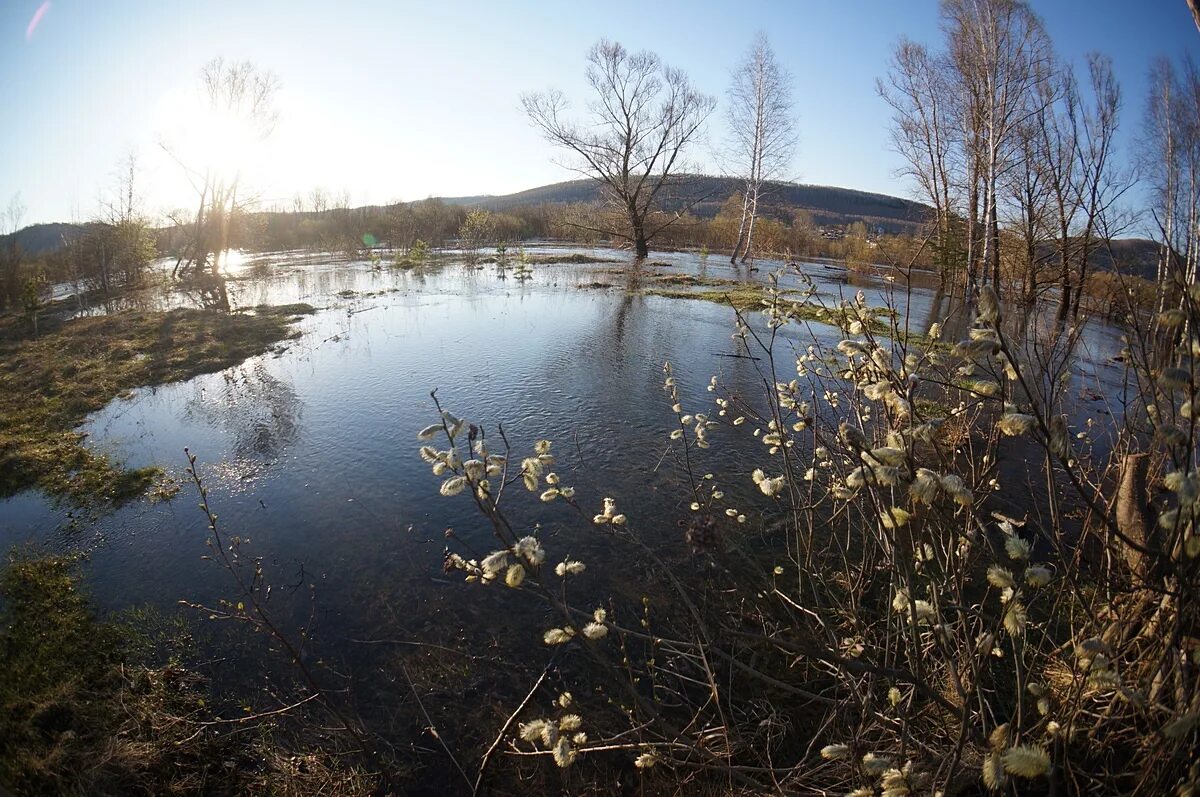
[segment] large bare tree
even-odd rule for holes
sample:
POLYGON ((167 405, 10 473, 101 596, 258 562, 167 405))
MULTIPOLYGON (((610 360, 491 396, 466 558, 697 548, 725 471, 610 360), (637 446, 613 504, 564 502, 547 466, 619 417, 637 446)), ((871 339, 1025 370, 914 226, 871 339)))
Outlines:
POLYGON ((568 102, 559 90, 522 95, 522 104, 530 119, 549 141, 572 154, 567 166, 600 182, 610 203, 619 210, 625 225, 600 231, 631 242, 638 258, 647 257, 649 242, 680 215, 656 213, 683 169, 685 152, 701 133, 702 126, 716 105, 713 98, 694 90, 684 72, 664 65, 658 56, 649 52, 630 53, 619 43, 601 40, 588 51, 587 78, 593 92, 583 121, 568 119, 568 102))
POLYGON ((794 104, 791 92, 791 77, 779 64, 765 34, 759 31, 744 59, 734 72, 728 95, 727 115, 731 139, 730 146, 732 159, 738 166, 739 175, 745 182, 739 231, 730 262, 749 259, 752 249, 754 228, 764 187, 769 180, 784 178, 795 148, 794 104))

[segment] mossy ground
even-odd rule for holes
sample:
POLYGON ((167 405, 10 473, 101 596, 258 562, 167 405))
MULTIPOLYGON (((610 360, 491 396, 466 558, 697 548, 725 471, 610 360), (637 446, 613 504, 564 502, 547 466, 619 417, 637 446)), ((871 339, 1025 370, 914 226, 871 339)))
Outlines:
POLYGON ((159 474, 156 468, 128 470, 101 453, 88 449, 77 427, 92 413, 134 388, 177 381, 230 367, 293 335, 292 323, 298 315, 314 311, 308 304, 258 308, 253 312, 226 313, 206 310, 178 309, 167 312, 131 312, 71 320, 57 325, 44 325, 40 336, 30 338, 23 323, 13 317, 0 324, 0 498, 34 487, 75 505, 92 507, 115 504, 145 494, 159 474))

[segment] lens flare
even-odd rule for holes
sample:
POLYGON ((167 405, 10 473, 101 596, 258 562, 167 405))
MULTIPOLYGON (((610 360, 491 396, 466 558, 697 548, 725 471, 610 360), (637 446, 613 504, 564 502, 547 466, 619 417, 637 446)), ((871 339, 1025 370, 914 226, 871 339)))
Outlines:
POLYGON ((45 0, 37 9, 28 23, 25 35, 27 41, 31 40, 35 31, 51 6, 50 0, 45 0))

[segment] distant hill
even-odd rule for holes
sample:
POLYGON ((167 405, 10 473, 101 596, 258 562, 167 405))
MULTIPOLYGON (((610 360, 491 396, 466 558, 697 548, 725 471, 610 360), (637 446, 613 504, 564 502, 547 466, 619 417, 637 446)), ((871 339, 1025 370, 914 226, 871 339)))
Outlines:
POLYGON ((33 256, 51 253, 83 235, 89 225, 66 223, 44 223, 25 227, 8 236, 0 236, 0 243, 7 243, 8 239, 14 236, 19 247, 23 253, 33 256))
MULTIPOLYGON (((794 210, 807 211, 817 225, 842 225, 860 221, 889 233, 912 232, 926 219, 929 208, 921 203, 897 197, 843 188, 782 182, 768 183, 762 202, 766 214, 788 219, 794 210)), ((503 196, 442 197, 448 203, 500 211, 531 205, 591 202, 601 200, 601 186, 596 180, 580 179, 535 188, 503 196)), ((743 189, 743 181, 735 178, 704 176, 688 176, 674 190, 674 196, 664 202, 666 210, 678 210, 692 205, 691 212, 702 218, 713 218, 728 198, 743 189)))
POLYGON ((1101 247, 1088 259, 1095 267, 1105 271, 1114 271, 1114 258, 1121 263, 1123 273, 1154 281, 1157 276, 1157 268, 1161 246, 1159 242, 1141 238, 1127 238, 1125 239, 1114 239, 1110 242, 1111 254, 1107 248, 1101 247))

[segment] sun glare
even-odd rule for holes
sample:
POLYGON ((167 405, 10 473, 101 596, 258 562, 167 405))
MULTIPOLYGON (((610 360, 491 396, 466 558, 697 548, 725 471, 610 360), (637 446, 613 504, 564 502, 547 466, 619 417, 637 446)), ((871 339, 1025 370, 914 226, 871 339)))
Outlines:
POLYGON ((193 91, 176 91, 166 94, 160 104, 158 115, 165 121, 161 129, 169 131, 162 136, 162 144, 172 156, 193 172, 226 181, 238 179, 246 169, 252 167, 261 152, 263 143, 257 127, 244 115, 225 108, 213 108, 206 98, 193 91))
POLYGON ((252 125, 243 117, 226 109, 204 109, 198 112, 199 122, 194 128, 195 140, 191 142, 199 160, 206 168, 227 177, 234 177, 257 153, 260 139, 252 125))

